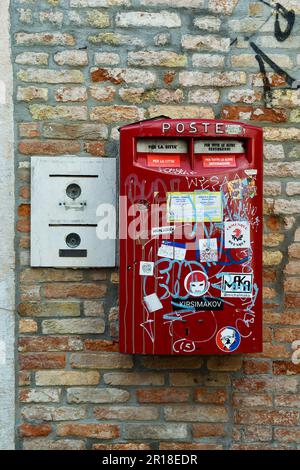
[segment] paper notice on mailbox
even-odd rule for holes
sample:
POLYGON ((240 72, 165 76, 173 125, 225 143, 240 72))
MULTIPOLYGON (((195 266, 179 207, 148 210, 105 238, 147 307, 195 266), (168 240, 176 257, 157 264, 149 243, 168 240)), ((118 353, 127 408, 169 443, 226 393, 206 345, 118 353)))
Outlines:
POLYGON ((223 215, 221 192, 201 191, 197 191, 193 192, 181 192, 167 193, 167 218, 169 222, 217 222, 222 221, 223 215))

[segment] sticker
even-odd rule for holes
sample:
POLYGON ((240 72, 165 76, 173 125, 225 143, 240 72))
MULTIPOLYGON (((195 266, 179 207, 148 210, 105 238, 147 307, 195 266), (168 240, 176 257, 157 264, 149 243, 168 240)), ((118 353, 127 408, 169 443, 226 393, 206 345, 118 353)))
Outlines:
POLYGON ((188 145, 186 140, 180 139, 168 139, 162 138, 164 139, 137 139, 137 152, 142 153, 188 153, 188 145))
POLYGON ((163 244, 159 247, 157 255, 160 257, 174 259, 180 260, 184 260, 185 259, 186 251, 186 245, 184 244, 165 240, 161 242, 163 244))
POLYGON ((237 329, 233 327, 229 326, 221 328, 217 333, 216 336, 216 342, 217 346, 221 351, 226 352, 232 352, 236 350, 239 346, 241 341, 241 336, 237 329))
POLYGON ((218 261, 218 254, 217 241, 216 237, 211 239, 199 239, 200 261, 201 262, 213 262, 218 261))
POLYGON ((244 153, 244 148, 241 142, 235 140, 231 140, 200 140, 195 142, 194 149, 194 153, 201 153, 205 154, 212 153, 244 153))
POLYGON ((237 221, 224 222, 225 239, 224 246, 226 248, 250 248, 250 226, 249 222, 237 221))
POLYGON ((154 312, 163 308, 163 306, 161 302, 156 293, 154 293, 144 297, 143 299, 149 312, 150 313, 154 312))
POLYGON ((147 163, 149 167, 162 167, 175 168, 179 168, 180 166, 180 157, 179 155, 175 156, 169 156, 159 155, 155 154, 157 155, 148 155, 147 158, 147 163))
POLYGON ((248 169, 244 170, 246 175, 251 176, 257 175, 257 169, 248 169))
POLYGON ((227 168, 231 168, 236 167, 236 157, 234 156, 209 156, 204 156, 202 157, 203 167, 206 168, 218 168, 222 167, 227 168))
POLYGON ((230 181, 227 186, 230 197, 234 199, 242 199, 242 192, 241 179, 237 179, 230 181))
POLYGON ((166 234, 170 234, 174 233, 176 227, 174 226, 164 226, 160 227, 155 227, 151 229, 151 236, 157 236, 166 234))
POLYGON ((222 311, 224 308, 224 303, 222 299, 215 298, 211 297, 204 297, 200 299, 193 298, 181 299, 173 299, 176 304, 176 309, 180 308, 187 309, 192 309, 196 311, 222 311))
POLYGON ((154 262, 142 261, 141 260, 140 265, 139 274, 145 276, 153 276, 154 266, 154 262))
POLYGON ((223 220, 223 214, 221 192, 199 191, 193 192, 181 192, 167 193, 167 217, 169 222, 195 222, 199 221, 208 222, 218 222, 223 220))
POLYGON ((221 297, 242 297, 240 298, 252 297, 253 281, 253 274, 233 273, 224 273, 222 276, 221 297))
POLYGON ((193 297, 199 297, 204 295, 208 290, 210 286, 207 275, 204 272, 200 271, 192 271, 185 277, 184 284, 185 290, 193 297))
POLYGON ((234 199, 242 199, 253 198, 256 194, 257 190, 255 180, 255 176, 253 175, 254 176, 249 176, 246 178, 233 180, 233 181, 228 182, 228 189, 230 196, 234 199))
POLYGON ((233 124, 229 124, 225 125, 225 132, 230 135, 235 135, 242 134, 242 126, 233 124))

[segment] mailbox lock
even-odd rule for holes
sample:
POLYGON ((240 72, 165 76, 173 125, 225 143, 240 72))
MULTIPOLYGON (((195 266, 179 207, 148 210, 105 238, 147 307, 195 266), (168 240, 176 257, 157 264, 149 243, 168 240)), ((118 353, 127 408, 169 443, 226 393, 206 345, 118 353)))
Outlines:
POLYGON ((66 193, 68 197, 74 200, 78 198, 81 194, 81 188, 78 184, 74 183, 70 184, 69 184, 66 189, 66 193))
POLYGON ((80 236, 76 233, 71 233, 66 236, 66 243, 69 248, 75 248, 79 246, 81 242, 81 240, 80 236))

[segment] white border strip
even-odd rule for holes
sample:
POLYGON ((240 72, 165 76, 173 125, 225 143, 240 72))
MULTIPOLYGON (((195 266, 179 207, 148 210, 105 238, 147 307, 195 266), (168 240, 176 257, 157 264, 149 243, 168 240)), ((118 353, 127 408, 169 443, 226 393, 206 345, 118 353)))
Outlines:
POLYGON ((13 123, 13 104, 12 100, 13 86, 13 76, 11 60, 9 0, 0 0, 0 9, 1 26, 0 33, 0 156, 0 251, 0 450, 7 450, 14 449, 15 445, 15 382, 14 361, 15 327, 14 323, 15 289, 14 273, 15 267, 14 240, 14 159, 13 144, 14 140, 13 123))

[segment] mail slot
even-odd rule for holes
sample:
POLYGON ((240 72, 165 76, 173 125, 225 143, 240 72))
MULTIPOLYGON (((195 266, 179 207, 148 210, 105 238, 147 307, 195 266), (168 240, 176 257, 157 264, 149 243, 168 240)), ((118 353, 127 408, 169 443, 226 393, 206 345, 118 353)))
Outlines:
POLYGON ((203 120, 174 120, 165 118, 136 123, 120 128, 120 274, 121 284, 119 300, 120 308, 120 349, 122 353, 139 354, 168 354, 173 355, 254 353, 262 351, 262 160, 263 148, 262 129, 239 122, 203 120))

